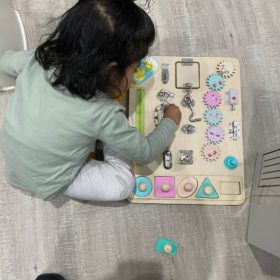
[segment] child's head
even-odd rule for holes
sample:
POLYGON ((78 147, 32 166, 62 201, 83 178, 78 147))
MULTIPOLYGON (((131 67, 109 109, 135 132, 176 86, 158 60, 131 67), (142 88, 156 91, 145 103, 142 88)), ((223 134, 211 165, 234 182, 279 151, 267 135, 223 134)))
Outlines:
POLYGON ((155 37, 155 29, 152 21, 145 11, 135 4, 133 0, 80 0, 77 4, 65 13, 55 31, 48 37, 47 41, 38 47, 36 51, 36 58, 45 70, 51 67, 57 68, 51 81, 54 86, 62 86, 66 88, 73 94, 81 97, 85 99, 89 99, 95 95, 95 90, 98 89, 108 93, 125 91, 129 86, 134 71, 137 67, 141 59, 147 55, 149 47, 152 45, 155 37))

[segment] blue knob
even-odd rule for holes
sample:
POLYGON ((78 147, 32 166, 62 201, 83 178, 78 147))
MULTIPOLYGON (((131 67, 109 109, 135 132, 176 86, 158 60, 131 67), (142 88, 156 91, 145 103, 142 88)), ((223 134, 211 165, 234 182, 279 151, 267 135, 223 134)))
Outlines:
POLYGON ((229 156, 225 158, 224 163, 225 167, 230 170, 233 170, 238 167, 238 162, 236 158, 232 156, 229 156))

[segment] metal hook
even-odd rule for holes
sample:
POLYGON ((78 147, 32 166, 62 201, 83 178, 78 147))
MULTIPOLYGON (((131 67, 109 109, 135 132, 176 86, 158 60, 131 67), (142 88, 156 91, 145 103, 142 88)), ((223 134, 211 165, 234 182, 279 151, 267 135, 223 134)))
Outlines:
POLYGON ((191 114, 189 118, 190 122, 196 122, 201 121, 201 118, 197 118, 195 119, 193 118, 195 114, 195 110, 194 109, 195 103, 193 99, 188 95, 186 95, 183 100, 183 104, 185 104, 190 108, 191 112, 191 114))
POLYGON ((193 87, 192 83, 188 83, 184 84, 185 88, 185 92, 186 91, 188 96, 192 93, 192 89, 193 87))

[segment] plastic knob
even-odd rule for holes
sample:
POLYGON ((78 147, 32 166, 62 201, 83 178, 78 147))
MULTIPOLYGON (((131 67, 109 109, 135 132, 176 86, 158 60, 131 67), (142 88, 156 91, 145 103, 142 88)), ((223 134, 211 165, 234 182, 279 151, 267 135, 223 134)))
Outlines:
POLYGON ((170 244, 166 244, 164 247, 164 252, 167 253, 171 253, 172 249, 172 246, 170 244))
POLYGON ((237 168, 238 166, 238 162, 236 158, 232 156, 229 156, 225 158, 224 163, 225 167, 230 170, 233 170, 237 168))
POLYGON ((205 186, 203 192, 207 195, 211 195, 213 193, 213 189, 209 186, 205 186))
POLYGON ((184 189, 186 192, 190 192, 194 189, 194 185, 191 183, 186 183, 184 187, 184 189))
POLYGON ((138 187, 141 192, 143 192, 147 190, 147 185, 144 183, 140 183, 138 187))
POLYGON ((170 186, 168 184, 164 184, 161 186, 161 190, 164 192, 168 192, 170 190, 170 186))

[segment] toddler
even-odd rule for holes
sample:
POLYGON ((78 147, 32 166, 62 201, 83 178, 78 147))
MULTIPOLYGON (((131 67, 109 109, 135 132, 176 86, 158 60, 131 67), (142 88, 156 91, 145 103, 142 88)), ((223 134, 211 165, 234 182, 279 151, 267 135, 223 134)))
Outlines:
POLYGON ((1 133, 0 141, 5 160, 6 180, 10 186, 35 195, 45 200, 50 200, 61 194, 77 199, 100 201, 115 201, 127 198, 133 189, 134 179, 132 161, 144 164, 149 163, 161 155, 165 148, 170 144, 181 119, 181 112, 177 106, 171 104, 165 109, 164 117, 153 131, 147 136, 141 135, 136 128, 130 126, 124 113, 125 108, 116 101, 117 97, 127 91, 132 81, 132 77, 140 62, 146 55, 155 38, 155 29, 152 21, 145 11, 131 0, 81 0, 63 15, 55 31, 35 50, 17 52, 9 51, 0 55, 0 70, 17 78, 15 93, 10 96, 1 133), (104 162, 88 158, 89 153, 94 150, 97 139, 104 143, 104 162))

